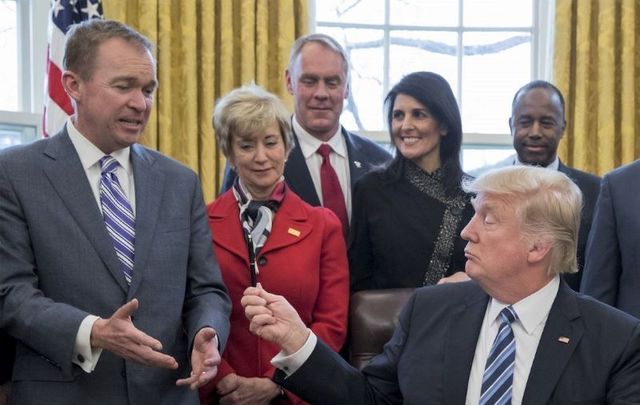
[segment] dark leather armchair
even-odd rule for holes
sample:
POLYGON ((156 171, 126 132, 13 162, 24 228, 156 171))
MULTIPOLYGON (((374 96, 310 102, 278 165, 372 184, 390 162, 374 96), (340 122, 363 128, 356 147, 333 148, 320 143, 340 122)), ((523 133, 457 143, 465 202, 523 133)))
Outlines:
POLYGON ((398 323, 398 318, 402 308, 413 292, 414 288, 402 288, 400 289, 372 290, 359 291, 351 295, 349 323, 350 341, 350 363, 355 367, 361 369, 368 363, 371 358, 382 352, 383 346, 391 337, 398 323))

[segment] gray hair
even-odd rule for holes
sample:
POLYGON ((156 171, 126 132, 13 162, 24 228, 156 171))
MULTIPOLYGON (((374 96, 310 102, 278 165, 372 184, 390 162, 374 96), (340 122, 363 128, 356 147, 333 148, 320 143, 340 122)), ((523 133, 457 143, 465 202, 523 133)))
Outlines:
POLYGON ((335 39, 328 35, 321 33, 313 33, 298 38, 294 43, 291 49, 288 67, 289 72, 292 72, 294 65, 304 46, 310 43, 317 43, 339 54, 343 61, 343 70, 347 79, 348 84, 350 81, 350 67, 348 55, 343 47, 335 39))
POLYGON ((278 123, 287 155, 292 148, 294 143, 290 120, 290 115, 280 98, 255 84, 249 84, 233 90, 218 100, 213 113, 212 121, 218 146, 227 159, 232 156, 232 140, 234 136, 248 136, 258 131, 263 130, 275 122, 278 123))
POLYGON ((529 240, 534 240, 541 237, 550 240, 552 244, 550 274, 577 273, 577 243, 582 205, 582 193, 575 183, 561 172, 544 168, 528 166, 511 166, 487 172, 473 181, 462 185, 466 192, 473 193, 484 193, 508 198, 516 203, 516 213, 522 221, 524 232, 523 236, 529 240))

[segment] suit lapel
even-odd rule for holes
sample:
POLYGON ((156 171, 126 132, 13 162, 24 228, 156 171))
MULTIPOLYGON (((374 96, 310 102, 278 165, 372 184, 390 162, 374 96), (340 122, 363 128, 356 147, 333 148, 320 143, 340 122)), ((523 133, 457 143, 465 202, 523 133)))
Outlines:
POLYGON ((320 200, 315 189, 310 173, 300 147, 297 137, 294 132, 294 146, 289 155, 285 167, 284 175, 290 188, 304 200, 311 205, 316 206, 320 206, 320 200))
POLYGON ((369 166, 367 157, 363 153, 358 145, 354 142, 353 137, 349 132, 342 128, 342 133, 345 139, 347 150, 347 157, 349 164, 351 187, 352 190, 357 181, 369 170, 369 166))
POLYGON ((271 233, 260 253, 265 254, 271 251, 299 242, 308 236, 312 230, 311 224, 308 221, 308 216, 302 207, 303 202, 295 194, 288 192, 285 196, 281 207, 275 215, 271 233))
POLYGON ((128 288, 113 246, 113 243, 106 230, 101 212, 98 206, 77 153, 65 129, 51 140, 44 154, 50 158, 48 163, 44 167, 45 174, 74 219, 120 287, 126 292, 128 288))
POLYGON ((562 373, 584 333, 583 324, 578 320, 581 316, 576 300, 575 295, 564 282, 561 282, 560 288, 551 309, 536 352, 523 397, 523 404, 537 404, 548 403, 562 373))
POLYGON ((247 248, 239 218, 239 209, 235 198, 232 191, 228 191, 220 197, 219 205, 214 213, 209 215, 209 219, 215 226, 218 230, 212 232, 213 241, 226 250, 234 254, 249 265, 247 248))
POLYGON ((444 352, 445 357, 443 375, 447 376, 444 383, 445 397, 450 399, 449 403, 465 403, 467 387, 476 347, 489 298, 478 286, 476 291, 468 296, 465 302, 452 310, 452 320, 447 337, 447 341, 444 352), (472 342, 468 339, 471 335, 477 337, 472 342))
POLYGON ((153 170, 154 158, 140 146, 134 144, 131 148, 131 159, 135 184, 136 215, 135 224, 135 258, 132 281, 129 290, 129 298, 133 297, 143 277, 152 243, 155 230, 159 217, 164 185, 164 174, 158 170, 153 170))

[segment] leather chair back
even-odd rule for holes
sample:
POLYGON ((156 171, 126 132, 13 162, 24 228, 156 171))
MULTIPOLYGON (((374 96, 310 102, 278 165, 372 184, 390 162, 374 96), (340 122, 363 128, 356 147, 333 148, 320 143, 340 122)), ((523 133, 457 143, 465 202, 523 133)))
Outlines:
POLYGON ((398 324, 398 318, 401 310, 413 292, 414 288, 400 288, 396 289, 358 291, 351 296, 349 321, 350 343, 350 363, 355 367, 361 369, 368 363, 371 358, 382 352, 384 344, 388 342, 398 324))

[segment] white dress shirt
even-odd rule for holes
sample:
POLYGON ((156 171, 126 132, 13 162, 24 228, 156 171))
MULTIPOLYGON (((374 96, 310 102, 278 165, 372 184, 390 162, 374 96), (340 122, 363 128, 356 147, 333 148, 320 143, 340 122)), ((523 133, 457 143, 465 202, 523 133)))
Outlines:
MULTIPOLYGON (((519 318, 511 324, 516 344, 516 360, 512 390, 512 405, 517 405, 521 404, 524 392, 536 351, 552 305, 559 289, 560 281, 559 276, 555 276, 546 286, 531 295, 512 305, 519 318)), ((467 388, 466 405, 477 405, 479 401, 482 379, 487 358, 496 336, 500 325, 499 314, 502 309, 508 305, 491 298, 487 307, 478 339, 467 388)), ((303 346, 295 353, 288 355, 281 351, 271 361, 272 365, 281 370, 289 377, 309 358, 317 343, 317 338, 311 331, 309 337, 303 346)))
MULTIPOLYGON (((511 324, 515 340, 516 350, 516 358, 512 390, 512 405, 517 405, 521 404, 524 392, 536 351, 552 305, 558 291, 560 283, 559 276, 555 276, 545 287, 512 305, 519 318, 511 324)), ((499 312, 508 305, 491 298, 487 307, 478 339, 467 388, 466 405, 477 405, 479 401, 483 375, 486 361, 498 331, 501 322, 499 318, 499 312)))
MULTIPOLYGON (((551 169, 557 171, 559 168, 559 158, 556 154, 554 161, 544 168, 546 168, 551 169)), ((516 154, 513 159, 514 159, 513 165, 527 165, 527 164, 520 161, 517 154, 516 154)))
MULTIPOLYGON (((66 126, 70 139, 79 157, 97 203, 98 208, 102 210, 100 202, 100 185, 101 169, 99 160, 106 155, 78 131, 69 117, 66 126)), ((76 336, 72 361, 88 373, 94 370, 101 355, 102 349, 90 347, 90 336, 93 325, 99 317, 90 314, 82 321, 76 336)), ((120 165, 116 171, 116 175, 123 190, 130 202, 132 209, 135 215, 135 189, 133 173, 130 161, 130 148, 128 147, 111 153, 110 155, 117 160, 120 165)))
MULTIPOLYGON (((341 126, 336 133, 326 142, 332 149, 329 160, 332 166, 337 175, 343 194, 349 220, 351 219, 351 191, 349 161, 345 139, 341 134, 341 126)), ((324 143, 306 131, 298 122, 294 114, 292 121, 294 131, 298 139, 299 146, 304 157, 313 182, 314 187, 322 205, 323 203, 320 172, 322 162, 322 156, 317 153, 318 148, 324 143)))

